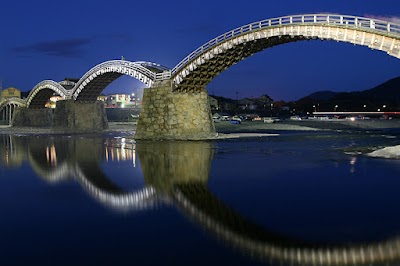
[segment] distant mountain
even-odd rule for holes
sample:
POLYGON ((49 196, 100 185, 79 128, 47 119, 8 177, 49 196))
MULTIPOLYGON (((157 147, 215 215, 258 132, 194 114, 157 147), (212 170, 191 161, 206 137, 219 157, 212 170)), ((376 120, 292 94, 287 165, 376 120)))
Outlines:
POLYGON ((376 97, 382 99, 390 98, 392 100, 400 101, 400 77, 397 77, 390 80, 371 89, 361 92, 359 92, 363 95, 371 97, 376 97))
POLYGON ((369 110, 377 109, 385 105, 388 109, 400 109, 400 77, 396 77, 385 82, 371 89, 362 91, 348 92, 343 92, 321 91, 313 93, 295 102, 300 105, 307 106, 305 105, 311 106, 318 103, 322 106, 326 106, 327 110, 331 110, 332 106, 338 105, 341 110, 339 111, 350 110, 361 110, 368 107, 369 110))
POLYGON ((336 95, 337 94, 336 92, 328 91, 319 91, 314 93, 313 93, 303 98, 307 98, 312 100, 321 101, 333 99, 336 95))

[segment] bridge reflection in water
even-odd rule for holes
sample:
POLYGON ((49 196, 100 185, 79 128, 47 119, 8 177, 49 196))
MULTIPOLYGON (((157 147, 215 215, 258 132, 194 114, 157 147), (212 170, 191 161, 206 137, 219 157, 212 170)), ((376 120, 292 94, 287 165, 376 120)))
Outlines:
POLYGON ((2 135, 0 139, 0 167, 17 167, 27 160, 37 175, 47 182, 54 183, 72 179, 78 182, 97 201, 116 210, 131 211, 139 211, 145 209, 153 209, 162 204, 173 205, 189 218, 223 242, 245 253, 263 260, 300 265, 373 265, 381 263, 398 263, 400 259, 400 237, 396 237, 379 242, 336 245, 313 243, 282 235, 262 227, 242 216, 213 195, 207 185, 213 157, 214 145, 209 142, 143 142, 137 143, 132 140, 122 138, 112 139, 61 137, 56 138, 42 137, 21 137, 2 135), (106 161, 131 161, 134 167, 140 162, 143 174, 144 186, 128 191, 114 182, 112 177, 107 176, 102 169, 101 164, 106 161))

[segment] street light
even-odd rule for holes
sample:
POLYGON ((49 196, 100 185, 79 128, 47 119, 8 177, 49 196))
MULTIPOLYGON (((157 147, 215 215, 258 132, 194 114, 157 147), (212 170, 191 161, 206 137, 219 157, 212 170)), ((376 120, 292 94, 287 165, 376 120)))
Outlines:
POLYGON ((270 104, 270 109, 271 113, 270 114, 272 118, 273 115, 273 103, 270 104))
POLYGON ((315 113, 316 111, 316 105, 313 105, 314 111, 315 113))
POLYGON ((335 105, 334 109, 335 113, 338 107, 338 105, 335 105))

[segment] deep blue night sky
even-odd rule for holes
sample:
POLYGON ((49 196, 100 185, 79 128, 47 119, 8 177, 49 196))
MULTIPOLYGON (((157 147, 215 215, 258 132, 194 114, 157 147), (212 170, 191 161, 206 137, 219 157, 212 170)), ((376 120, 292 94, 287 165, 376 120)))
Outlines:
MULTIPOLYGON (((395 20, 400 16, 400 2, 395 0, 340 0, 244 1, 240 4, 236 1, 219 0, 189 1, 81 1, 72 0, 62 3, 57 1, 40 0, 36 1, 10 1, 1 7, 0 77, 3 81, 3 88, 14 86, 24 91, 32 89, 36 84, 45 79, 59 81, 67 77, 79 78, 92 67, 104 61, 122 58, 132 61, 152 61, 172 68, 193 50, 217 36, 234 28, 260 20, 287 15, 323 12, 362 16, 373 16, 395 20)), ((255 96, 267 93, 275 100, 296 100, 310 93, 320 90, 349 91, 369 89, 389 79, 400 76, 400 60, 389 56, 385 53, 350 44, 316 40, 287 44, 268 49, 241 62, 224 72, 209 84, 208 89, 211 94, 235 98, 238 91, 240 98, 255 96)), ((122 77, 107 88, 104 93, 129 92, 145 86, 132 78, 122 77)))

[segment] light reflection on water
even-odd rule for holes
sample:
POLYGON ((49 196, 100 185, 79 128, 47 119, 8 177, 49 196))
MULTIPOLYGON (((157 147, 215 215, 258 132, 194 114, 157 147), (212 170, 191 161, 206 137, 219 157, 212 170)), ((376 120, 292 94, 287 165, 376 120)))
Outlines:
MULTIPOLYGON (((91 215, 107 220, 109 215, 107 210, 112 210, 114 226, 125 228, 136 227, 138 231, 148 225, 123 216, 133 213, 158 219, 157 214, 167 208, 175 208, 188 219, 211 235, 213 239, 201 239, 200 252, 210 252, 207 246, 216 238, 234 251, 251 256, 238 259, 217 244, 218 251, 214 256, 210 255, 212 261, 220 260, 219 256, 232 265, 266 263, 295 263, 301 265, 357 265, 396 261, 400 258, 400 219, 396 202, 400 199, 396 192, 400 187, 398 178, 400 164, 395 161, 372 159, 356 154, 359 147, 386 145, 390 142, 395 144, 398 138, 377 138, 371 135, 302 134, 294 134, 275 138, 238 141, 234 140, 215 142, 139 142, 123 137, 56 137, 40 136, 32 137, 0 136, 1 184, 5 190, 15 169, 24 169, 25 179, 20 179, 33 187, 22 186, 21 191, 46 190, 46 184, 54 184, 50 189, 62 189, 64 198, 47 196, 39 199, 30 196, 29 205, 21 199, 19 212, 36 215, 28 206, 46 202, 43 211, 65 204, 61 209, 73 215, 73 219, 88 219, 91 215), (68 209, 69 194, 76 195, 70 186, 71 182, 78 185, 101 208, 87 209, 84 213, 68 209), (34 179, 35 175, 46 182, 38 186, 34 179)), ((174 249, 180 244, 174 243, 152 251, 157 253, 167 250, 176 257, 180 255, 174 249)), ((0 208, 4 214, 13 213, 13 206, 2 204, 0 208)), ((162 224, 170 224, 175 218, 162 216, 158 222, 162 224)), ((176 238, 182 237, 188 231, 183 229, 172 232, 176 238)), ((149 248, 135 246, 138 252, 136 259, 145 259, 139 255, 149 248)), ((189 229, 189 239, 198 239, 198 231, 189 229)), ((85 205, 89 199, 83 197, 76 200, 76 204, 85 205)), ((18 224, 13 224, 5 219, 3 226, 15 226, 18 233, 18 224)), ((43 214, 37 220, 46 225, 47 215, 43 214)), ((1 201, 9 199, 10 195, 4 191, 1 201)), ((26 235, 19 233, 11 237, 24 239, 26 235)), ((3 237, 0 247, 5 248, 6 242, 3 237)), ((116 241, 111 234, 106 240, 116 241)), ((21 253, 28 253, 28 245, 21 253)), ((200 260, 196 255, 189 260, 200 260)), ((26 228, 30 224, 18 223, 26 228)), ((50 248, 47 243, 40 248, 50 248)), ((156 259, 152 264, 160 264, 156 259)), ((142 238, 136 241, 148 241, 142 238)), ((130 242, 124 242, 129 248, 130 242)), ((30 192, 37 197, 38 193, 30 192)))

